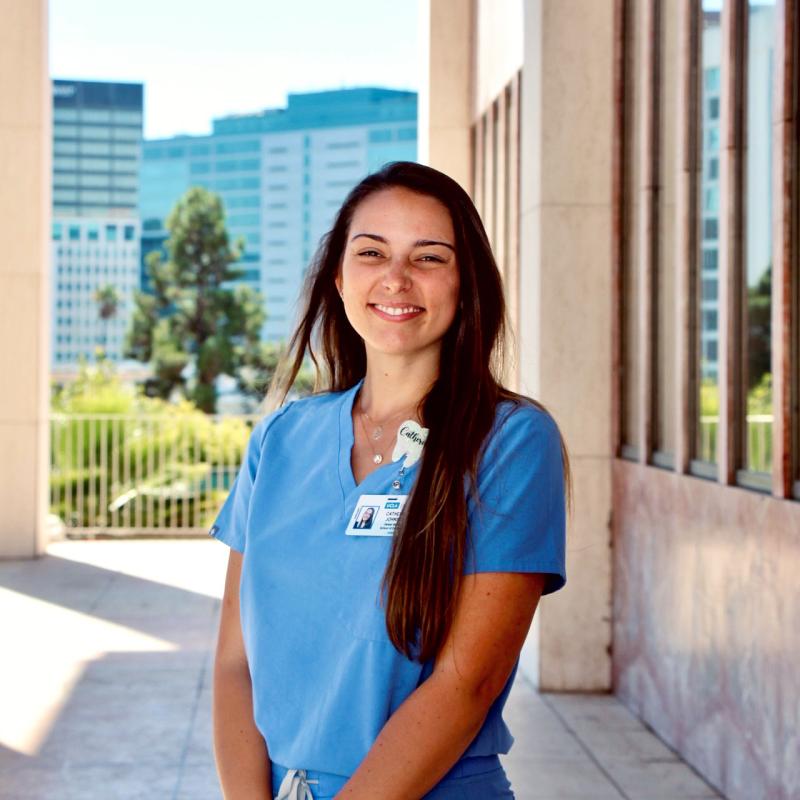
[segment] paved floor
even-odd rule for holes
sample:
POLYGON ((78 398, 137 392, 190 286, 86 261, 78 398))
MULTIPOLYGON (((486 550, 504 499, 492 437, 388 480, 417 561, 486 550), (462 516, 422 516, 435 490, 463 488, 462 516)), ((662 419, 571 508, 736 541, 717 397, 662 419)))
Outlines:
MULTIPOLYGON (((212 540, 56 541, 43 559, 0 563, 0 799, 16 800, 220 800, 212 754, 210 712, 212 655, 227 549, 212 540)), ((519 800, 692 800, 720 797, 612 697, 605 695, 538 694, 519 677, 506 707, 506 718, 517 740, 504 762, 519 800)))

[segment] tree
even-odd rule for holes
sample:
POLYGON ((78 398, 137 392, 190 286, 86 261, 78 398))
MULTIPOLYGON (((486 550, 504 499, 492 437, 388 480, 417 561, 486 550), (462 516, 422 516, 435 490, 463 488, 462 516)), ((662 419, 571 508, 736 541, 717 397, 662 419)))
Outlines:
POLYGON ((133 318, 125 341, 125 355, 152 364, 153 376, 145 387, 148 394, 169 398, 176 388, 208 414, 215 411, 217 399, 215 381, 220 374, 237 375, 243 365, 260 362, 260 330, 266 318, 262 293, 244 285, 224 286, 244 276, 244 272, 230 266, 240 259, 245 245, 241 239, 231 246, 225 225, 223 205, 219 196, 200 187, 192 187, 181 198, 167 218, 165 226, 170 235, 165 243, 167 260, 158 251, 147 254, 146 263, 154 294, 136 292, 133 318), (186 377, 186 366, 192 366, 192 379, 186 377))
POLYGON ((116 316, 121 299, 120 295, 116 287, 112 284, 106 284, 94 291, 93 300, 98 303, 98 311, 100 318, 104 321, 103 332, 102 356, 104 359, 107 355, 108 326, 109 321, 116 316))
POLYGON ((748 321, 748 333, 749 341, 747 353, 748 363, 748 391, 753 390, 762 383, 763 376, 771 371, 771 264, 769 264, 756 285, 747 289, 748 321))

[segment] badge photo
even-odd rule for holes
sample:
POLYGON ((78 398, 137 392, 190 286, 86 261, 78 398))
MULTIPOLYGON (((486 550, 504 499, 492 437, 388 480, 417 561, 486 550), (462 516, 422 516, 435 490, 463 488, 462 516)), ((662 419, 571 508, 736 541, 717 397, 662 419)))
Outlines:
POLYGON ((348 523, 345 533, 352 536, 392 536, 408 496, 400 494, 391 495, 362 495, 358 500, 348 523))

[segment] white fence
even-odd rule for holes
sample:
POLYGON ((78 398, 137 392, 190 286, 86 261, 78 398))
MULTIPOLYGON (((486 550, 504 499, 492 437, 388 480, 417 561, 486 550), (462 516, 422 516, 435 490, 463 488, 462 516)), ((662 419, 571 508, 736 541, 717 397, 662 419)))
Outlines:
MULTIPOLYGON (((746 421, 747 440, 746 445, 747 462, 746 469, 750 471, 767 473, 771 472, 772 450, 772 434, 773 414, 752 414, 747 416, 746 421)), ((719 419, 716 415, 700 416, 698 459, 712 463, 716 463, 716 447, 718 423, 719 419)))
POLYGON ((195 534, 207 531, 232 484, 241 462, 250 432, 260 416, 206 415, 196 413, 170 415, 52 414, 51 422, 50 510, 63 521, 68 534, 135 533, 195 534))

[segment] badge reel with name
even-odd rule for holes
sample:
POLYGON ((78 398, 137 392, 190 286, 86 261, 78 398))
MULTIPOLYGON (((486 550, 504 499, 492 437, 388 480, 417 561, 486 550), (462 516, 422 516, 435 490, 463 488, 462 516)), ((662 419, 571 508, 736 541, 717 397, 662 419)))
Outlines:
POLYGON ((389 495, 360 495, 345 532, 352 536, 392 536, 408 496, 401 493, 406 470, 419 460, 429 429, 421 427, 415 420, 407 420, 400 425, 394 450, 392 454, 392 462, 405 457, 397 477, 392 481, 391 488, 398 493, 389 495))

